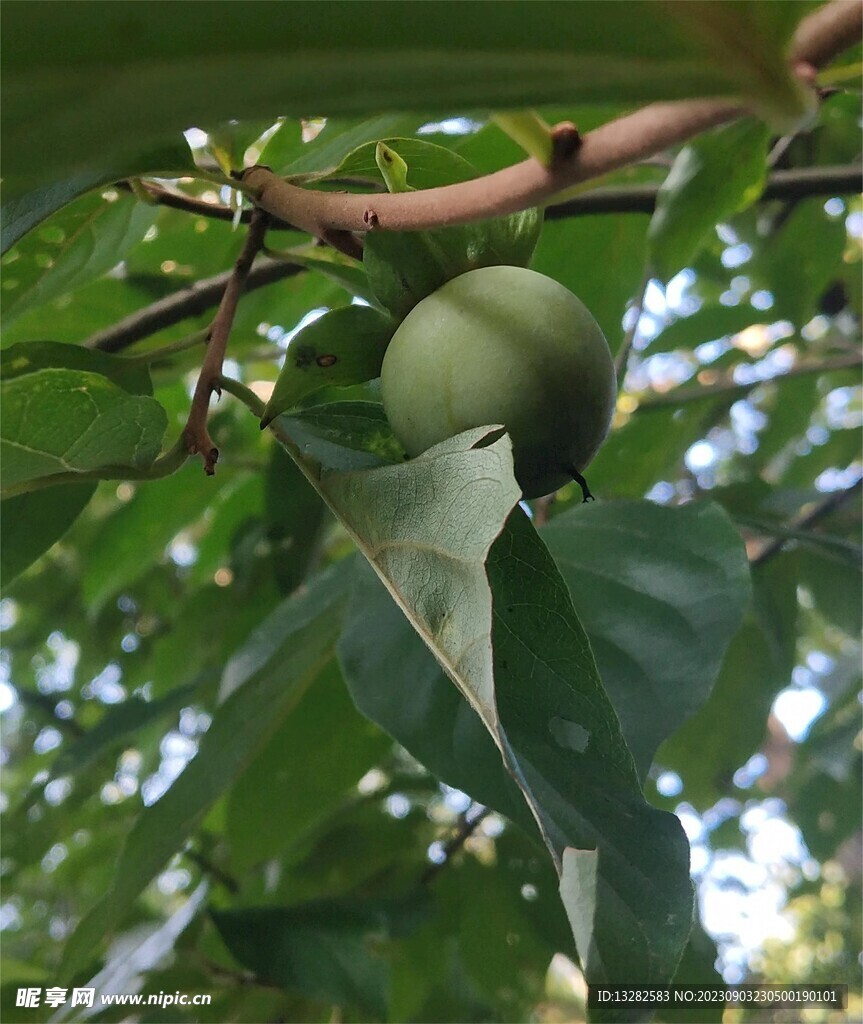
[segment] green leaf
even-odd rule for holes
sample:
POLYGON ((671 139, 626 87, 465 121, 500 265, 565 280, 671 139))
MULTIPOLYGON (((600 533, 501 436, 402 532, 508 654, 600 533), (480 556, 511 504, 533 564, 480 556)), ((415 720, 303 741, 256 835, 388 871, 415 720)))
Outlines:
POLYGON ((489 582, 494 596, 495 693, 501 724, 513 752, 508 768, 520 772, 522 788, 562 871, 561 894, 574 931, 576 946, 588 983, 621 982, 636 975, 661 984, 672 978, 691 927, 692 902, 688 845, 677 818, 651 808, 643 799, 634 764, 614 711, 596 673, 588 639, 573 610, 566 587, 544 545, 524 515, 517 512, 493 548, 488 563, 489 582), (592 866, 572 874, 571 859, 592 866), (587 921, 580 914, 586 907, 592 909, 587 921))
POLYGON ((226 830, 231 846, 231 862, 241 872, 278 855, 347 800, 359 780, 391 746, 390 738, 356 712, 335 661, 316 679, 277 732, 232 789, 227 805, 226 830))
MULTIPOLYGON (((678 469, 688 448, 705 435, 706 431, 723 417, 735 399, 734 395, 707 395, 677 407, 671 406, 637 409, 630 418, 613 431, 586 472, 593 492, 600 498, 625 497, 643 497, 657 481, 677 478, 678 469)), ((580 494, 575 498, 580 503, 580 494)))
POLYGON ((568 585, 574 606, 589 637, 604 686, 616 710, 643 781, 658 746, 706 703, 731 638, 737 632, 750 595, 749 569, 741 539, 724 512, 717 505, 694 503, 672 509, 645 502, 612 502, 574 509, 555 518, 540 532, 568 585))
POLYGON ((134 495, 104 522, 98 534, 98 543, 90 549, 83 574, 83 598, 90 610, 95 612, 112 596, 122 589, 131 586, 154 565, 165 558, 165 548, 183 528, 196 522, 214 500, 227 481, 224 473, 208 479, 197 465, 190 462, 179 471, 162 480, 145 481, 137 485, 134 495))
POLYGON ((842 218, 831 219, 825 212, 820 197, 797 203, 781 226, 755 256, 747 269, 753 279, 773 294, 775 302, 770 312, 773 319, 785 317, 799 328, 818 312, 819 300, 834 279, 846 244, 846 230, 842 218))
POLYGON ((189 685, 176 688, 160 700, 146 701, 134 695, 117 705, 108 708, 99 723, 70 745, 64 748, 51 766, 51 776, 55 778, 80 772, 90 766, 107 751, 117 747, 121 742, 153 722, 177 712, 190 701, 194 688, 189 685))
POLYGON ((769 134, 766 125, 752 119, 745 119, 699 137, 681 150, 660 190, 648 234, 652 263, 663 280, 667 281, 692 261, 717 223, 748 207, 759 198, 766 180, 767 168, 766 159, 769 134))
POLYGON ((261 426, 265 427, 278 415, 296 406, 302 399, 327 386, 357 384, 379 376, 384 354, 395 327, 390 318, 369 306, 352 305, 327 312, 299 331, 288 344, 284 366, 262 416, 261 426))
POLYGON ((130 394, 151 395, 153 390, 148 366, 135 360, 59 342, 46 341, 18 343, 0 351, 0 379, 9 380, 45 369, 57 368, 84 371, 102 375, 130 394))
POLYGON ((5 11, 3 32, 5 159, 10 196, 45 182, 63 180, 82 167, 122 163, 122 157, 198 124, 214 124, 230 116, 241 121, 285 116, 354 115, 392 109, 450 113, 455 109, 511 108, 566 101, 639 103, 692 96, 725 95, 738 91, 725 56, 705 60, 704 46, 686 35, 664 9, 648 2, 619 5, 510 2, 491 20, 484 5, 459 8, 434 3, 394 10, 372 2, 352 3, 337 20, 324 5, 304 1, 289 20, 268 4, 179 8, 167 27, 157 11, 142 3, 111 10, 89 1, 71 7, 17 4, 5 11), (127 44, 132 37, 137 45, 131 55, 127 44), (203 40, 200 24, 209 25, 203 40))
MULTIPOLYGON (((493 597, 493 695, 472 704, 503 754, 481 735, 466 703, 455 700, 433 659, 421 660, 416 642, 393 612, 379 625, 380 604, 365 585, 356 593, 339 649, 347 680, 360 707, 450 783, 524 822, 526 808, 517 806, 516 780, 557 860, 568 846, 606 850, 596 886, 583 893, 595 903, 601 940, 593 951, 580 946, 591 979, 632 976, 670 977, 688 932, 690 898, 685 841, 675 820, 646 806, 616 716, 599 683, 587 640, 572 609, 566 588, 545 548, 521 513, 515 512, 491 550, 486 567, 493 597), (629 928, 614 927, 622 912, 632 916, 629 928), (409 687, 411 701, 400 699, 409 687), (626 859, 614 851, 627 849, 626 859)), ((418 580, 435 578, 421 563, 414 567, 418 580)), ((441 641, 425 637, 441 662, 441 641)), ((424 600, 436 599, 441 580, 431 592, 426 584, 424 600)), ((482 666, 478 640, 472 675, 482 666)), ((469 611, 466 595, 455 608, 469 611)), ((405 583, 400 584, 400 604, 405 605, 405 583)))
POLYGON ((213 911, 212 916, 222 938, 233 955, 263 982, 301 991, 310 996, 348 1007, 357 1007, 377 1021, 386 1018, 387 963, 374 948, 374 938, 386 936, 385 921, 375 909, 352 903, 321 901, 294 908, 265 908, 213 911))
POLYGON ((13 581, 63 536, 91 499, 96 488, 96 482, 81 482, 4 499, 0 505, 3 535, 3 541, 0 547, 0 577, 4 587, 8 587, 13 581))
POLYGON ((61 210, 25 236, 2 259, 4 284, 3 322, 6 327, 23 313, 98 278, 120 262, 129 249, 139 243, 156 219, 158 208, 141 203, 134 196, 112 191, 107 193, 93 192, 61 210))
POLYGON ((863 609, 860 598, 861 590, 861 574, 859 561, 855 564, 839 552, 834 553, 823 549, 817 551, 803 546, 797 553, 801 584, 807 587, 815 601, 816 606, 823 615, 851 637, 858 637, 863 627, 863 609))
POLYGON ((645 215, 630 214, 608 217, 583 217, 546 222, 531 265, 533 269, 553 278, 576 294, 587 307, 603 331, 614 353, 624 337, 623 321, 629 301, 635 298, 643 275, 647 249, 646 234, 648 219, 645 215))
POLYGON ((512 776, 503 770, 500 754, 490 733, 447 677, 425 644, 367 565, 359 564, 338 650, 348 688, 360 711, 389 733, 433 774, 455 788, 468 792, 474 799, 508 816, 540 845, 542 841, 536 822, 512 776), (410 692, 410 700, 402 699, 405 692, 410 692))
POLYGON ((199 826, 209 808, 243 772, 330 658, 340 624, 347 577, 344 566, 338 566, 318 576, 303 593, 288 599, 258 628, 242 651, 225 668, 222 703, 200 745, 198 752, 166 794, 139 815, 120 856, 110 891, 85 915, 66 945, 61 974, 71 978, 92 954, 93 947, 123 921, 141 891, 183 842, 199 826))
POLYGON ((690 316, 675 320, 663 329, 650 343, 647 351, 648 355, 679 350, 692 350, 705 342, 735 335, 751 325, 762 321, 764 317, 746 304, 735 306, 707 305, 690 316))
POLYGON ((765 735, 768 714, 776 693, 788 683, 795 662, 797 602, 796 594, 797 574, 793 558, 783 555, 757 568, 753 574, 754 602, 742 625, 728 647, 719 676, 707 704, 659 748, 656 763, 679 773, 685 785, 681 797, 699 810, 706 809, 731 791, 734 772, 758 749, 765 735))
POLYGON ((2 382, 3 413, 0 449, 2 454, 4 488, 61 472, 84 472, 116 467, 147 468, 158 455, 167 420, 164 408, 151 397, 129 395, 103 376, 89 372, 61 369, 46 369, 2 382))
POLYGON ((369 232, 366 237, 363 260, 370 284, 379 302, 390 311, 397 320, 402 320, 416 304, 454 277, 480 267, 499 265, 528 266, 541 231, 541 215, 538 210, 531 209, 505 217, 463 226, 424 232, 369 232))
POLYGON ((696 0, 690 3, 669 5, 669 14, 687 28, 693 37, 704 42, 708 57, 725 68, 739 91, 749 98, 778 134, 794 134, 817 112, 817 101, 812 91, 796 78, 789 65, 786 45, 803 11, 785 3, 740 3, 735 0, 696 0))
POLYGON ((394 437, 382 406, 371 402, 336 402, 304 409, 291 416, 283 416, 280 421, 280 427, 296 446, 304 458, 314 461, 324 468, 348 471, 373 468, 384 464, 402 462, 406 457, 404 451, 394 437))
POLYGON ((178 177, 196 170, 191 152, 183 137, 176 141, 170 140, 160 147, 142 152, 121 154, 116 167, 106 166, 82 172, 53 184, 51 188, 38 187, 10 199, 5 198, 2 207, 2 253, 6 253, 19 239, 48 217, 91 190, 103 187, 125 177, 178 177))
POLYGON ((272 546, 270 558, 274 575, 281 593, 288 594, 301 583, 318 553, 319 536, 325 520, 325 506, 295 463, 280 445, 274 445, 266 474, 264 502, 264 514, 267 539, 272 546))
POLYGON ((423 125, 425 118, 414 114, 385 114, 369 117, 370 110, 365 110, 364 116, 353 119, 328 117, 318 134, 308 142, 303 142, 291 133, 286 134, 284 126, 266 149, 266 163, 279 175, 298 181, 313 181, 333 175, 352 152, 367 144, 375 144, 378 140, 412 134, 423 125))
POLYGON ((475 178, 479 174, 471 163, 449 148, 413 138, 396 138, 390 137, 367 143, 354 150, 329 174, 335 179, 365 180, 371 185, 387 184, 376 158, 377 147, 382 146, 391 151, 407 165, 406 184, 408 189, 424 189, 438 187, 475 178))

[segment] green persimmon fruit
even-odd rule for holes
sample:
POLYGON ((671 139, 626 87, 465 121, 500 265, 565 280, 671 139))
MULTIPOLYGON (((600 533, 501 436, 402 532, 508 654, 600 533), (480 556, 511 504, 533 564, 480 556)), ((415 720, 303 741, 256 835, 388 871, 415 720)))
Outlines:
POLYGON ((467 429, 490 424, 504 424, 512 440, 516 478, 526 498, 549 494, 574 478, 582 484, 586 499, 590 495, 580 475, 607 437, 616 402, 615 367, 604 335, 586 307, 564 286, 540 273, 514 266, 494 266, 471 271, 452 279, 417 304, 400 324, 384 355, 381 383, 384 408, 394 433, 411 457, 467 429))

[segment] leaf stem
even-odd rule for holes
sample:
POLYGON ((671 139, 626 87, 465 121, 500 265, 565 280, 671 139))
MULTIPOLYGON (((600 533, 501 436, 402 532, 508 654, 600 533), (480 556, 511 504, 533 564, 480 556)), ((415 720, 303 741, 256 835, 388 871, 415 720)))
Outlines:
POLYGON ((219 389, 231 394, 245 404, 254 415, 259 419, 263 416, 265 405, 264 401, 248 387, 235 379, 220 374, 217 383, 219 389))

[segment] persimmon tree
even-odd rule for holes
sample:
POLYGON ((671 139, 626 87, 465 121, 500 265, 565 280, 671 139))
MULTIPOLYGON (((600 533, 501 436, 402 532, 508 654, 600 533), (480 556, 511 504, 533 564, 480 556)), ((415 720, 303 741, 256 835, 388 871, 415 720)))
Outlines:
MULTIPOLYGON (((766 800, 799 829, 809 860, 782 884, 801 899, 809 886, 838 885, 845 901, 830 979, 852 980, 860 878, 849 850, 860 829, 856 694, 859 679, 860 357, 859 6, 856 2, 391 4, 30 4, 3 4, 2 619, 7 676, 5 871, 11 933, 3 1000, 24 984, 92 985, 100 992, 208 992, 214 1002, 146 1020, 515 1020, 585 1012, 556 953, 590 984, 715 981, 718 947, 701 926, 681 805, 702 823, 695 845, 707 860, 744 842, 747 812, 766 800), (591 505, 576 482, 523 501, 504 424, 479 423, 408 459, 385 416, 378 379, 390 339, 413 309, 463 273, 497 265, 529 267, 575 292, 604 331, 620 386, 610 435, 589 467, 591 505), (770 708, 794 687, 819 699, 819 722, 795 743, 770 708)), ((565 420, 550 365, 548 421, 565 420)), ((446 372, 458 373, 458 351, 447 341, 446 372)))

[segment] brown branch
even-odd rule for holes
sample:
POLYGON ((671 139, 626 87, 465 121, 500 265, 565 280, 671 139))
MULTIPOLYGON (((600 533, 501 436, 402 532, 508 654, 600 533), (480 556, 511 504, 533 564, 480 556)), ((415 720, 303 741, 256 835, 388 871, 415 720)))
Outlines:
POLYGON ((206 428, 210 397, 217 390, 228 341, 240 296, 256 255, 263 245, 269 219, 267 213, 256 209, 250 225, 247 237, 229 278, 217 312, 210 329, 208 343, 183 436, 190 454, 200 453, 204 463, 205 472, 211 476, 214 472, 219 453, 206 428))
MULTIPOLYGON (((419 230, 461 224, 510 213, 543 203, 566 188, 605 174, 683 142, 705 130, 742 116, 748 109, 738 100, 690 100, 681 102, 652 104, 589 132, 568 159, 556 161, 549 168, 532 158, 487 176, 448 186, 413 192, 374 195, 338 194, 303 189, 283 181, 266 168, 256 167, 244 171, 242 181, 256 191, 256 203, 265 210, 319 237, 330 231, 419 230)), ((863 14, 859 2, 832 1, 800 22, 793 44, 793 64, 807 80, 812 65, 824 63, 847 46, 849 40, 860 36, 863 14)))
POLYGON ((789 50, 791 63, 808 63, 817 68, 825 65, 847 48, 859 43, 863 26, 863 8, 858 0, 833 0, 803 18, 796 31, 789 50))
MULTIPOLYGON (((835 511, 842 505, 860 492, 863 485, 863 479, 858 479, 855 484, 844 490, 831 493, 813 504, 806 511, 802 511, 788 521, 788 528, 794 530, 806 530, 835 511)), ((776 537, 765 543, 749 560, 752 566, 760 565, 777 555, 792 538, 786 537, 776 537)))
MULTIPOLYGON (((800 199, 813 196, 831 196, 860 191, 863 169, 858 165, 813 167, 776 171, 770 175, 759 201, 782 199, 800 199)), ((579 215, 626 213, 653 213, 661 185, 598 188, 569 200, 545 207, 545 220, 557 220, 579 215)))
MULTIPOLYGON (((233 271, 226 271, 212 277, 198 281, 192 285, 155 302, 139 310, 108 328, 93 335, 83 342, 84 347, 115 353, 122 351, 138 341, 186 319, 200 315, 219 303, 233 271)), ((258 259, 246 280, 245 292, 249 292, 303 272, 306 267, 279 260, 258 259)))
POLYGON ((762 385, 768 384, 797 376, 834 371, 863 366, 863 356, 859 351, 824 360, 817 362, 804 362, 770 378, 740 384, 730 379, 722 380, 711 385, 675 388, 663 394, 652 394, 638 399, 638 405, 635 411, 645 411, 677 405, 722 394, 738 392, 744 394, 762 385))

